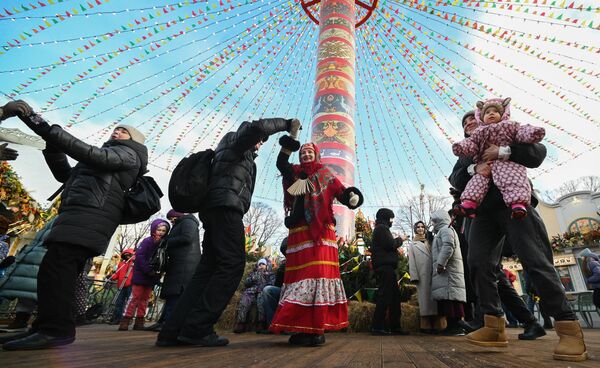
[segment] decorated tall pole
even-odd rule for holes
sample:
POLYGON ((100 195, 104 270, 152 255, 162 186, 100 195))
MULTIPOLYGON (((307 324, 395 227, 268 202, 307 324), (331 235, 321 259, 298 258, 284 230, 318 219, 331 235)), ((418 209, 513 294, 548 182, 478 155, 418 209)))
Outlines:
MULTIPOLYGON (((355 29, 368 19, 377 5, 377 0, 371 6, 358 0, 315 0, 307 2, 302 1, 302 6, 310 18, 320 26, 317 54, 317 65, 311 139, 320 149, 322 162, 347 186, 353 186, 356 159, 355 142, 355 65, 356 61, 355 42, 355 29), (318 20, 310 8, 320 3, 318 20), (357 23, 357 6, 362 7, 363 14, 357 23)), ((354 214, 344 206, 338 204, 333 206, 337 224, 337 234, 345 238, 354 233, 354 214)))

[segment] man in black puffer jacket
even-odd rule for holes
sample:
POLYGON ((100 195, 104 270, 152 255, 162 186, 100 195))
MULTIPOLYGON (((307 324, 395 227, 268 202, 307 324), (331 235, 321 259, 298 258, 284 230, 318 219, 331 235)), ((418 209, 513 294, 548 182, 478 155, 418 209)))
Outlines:
POLYGON ((56 179, 64 184, 58 216, 44 244, 49 249, 40 266, 38 277, 38 317, 29 336, 3 344, 3 350, 40 349, 72 343, 75 339, 75 324, 72 311, 72 303, 77 275, 82 271, 87 259, 105 252, 111 237, 121 221, 125 200, 125 192, 132 187, 138 175, 145 173, 148 160, 147 149, 144 145, 144 136, 134 127, 123 125, 117 126, 108 141, 99 148, 84 143, 56 125, 51 126, 39 115, 35 114, 29 105, 22 101, 11 101, 3 107, 4 118, 18 116, 25 124, 46 141, 45 159, 56 179), (67 160, 67 155, 79 162, 73 169, 67 160))
POLYGON ((157 346, 189 345, 206 346, 223 346, 228 344, 228 340, 215 334, 213 326, 218 320, 238 286, 243 274, 245 263, 245 250, 243 216, 249 209, 256 178, 256 152, 269 135, 279 132, 291 130, 293 126, 299 127, 299 120, 274 118, 242 123, 237 131, 227 133, 221 140, 216 148, 212 166, 207 201, 200 215, 205 231, 202 247, 203 254, 195 273, 176 306, 171 318, 164 324, 156 342, 157 346))
POLYGON ((404 239, 400 238, 394 238, 390 230, 393 223, 394 213, 391 209, 381 208, 376 212, 376 225, 373 231, 371 251, 373 268, 376 271, 378 291, 376 307, 373 318, 372 329, 371 333, 374 335, 387 335, 394 334, 405 335, 406 333, 401 330, 400 320, 401 316, 400 293, 397 282, 398 282, 395 270, 399 261, 398 248, 401 246, 404 239), (389 308, 390 330, 386 329, 385 324, 385 317, 389 308))
MULTIPOLYGON (((534 209, 538 201, 532 193, 531 206, 527 206, 528 216, 520 220, 511 219, 510 209, 505 206, 499 190, 492 182, 488 191, 478 209, 477 217, 470 221, 467 239, 470 245, 468 252, 468 261, 472 279, 479 301, 479 305, 484 316, 484 326, 468 335, 466 340, 475 345, 505 347, 508 343, 504 329, 505 323, 498 290, 498 265, 501 259, 502 244, 501 240, 504 235, 523 265, 528 270, 534 285, 538 290, 545 308, 556 320, 555 328, 560 340, 554 351, 554 360, 581 361, 587 359, 587 353, 580 325, 566 298, 564 289, 553 265, 553 257, 548 235, 542 219, 534 209)), ((491 171, 490 165, 496 160, 510 160, 530 168, 538 167, 546 157, 546 149, 541 143, 533 144, 518 143, 507 147, 489 146, 482 155, 483 163, 475 164, 466 159, 462 158, 457 162, 449 179, 452 186, 461 192, 475 172, 488 177, 491 171)), ((536 327, 518 337, 521 339, 534 339, 545 334, 539 324, 529 324, 536 327)), ((465 134, 471 133, 468 124, 463 123, 465 134)))

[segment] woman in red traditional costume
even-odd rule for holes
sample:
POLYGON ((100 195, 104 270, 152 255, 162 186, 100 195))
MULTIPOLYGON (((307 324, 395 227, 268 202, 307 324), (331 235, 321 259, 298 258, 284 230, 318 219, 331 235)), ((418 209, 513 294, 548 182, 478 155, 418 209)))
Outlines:
POLYGON ((283 177, 284 192, 286 212, 290 214, 285 218, 285 224, 289 231, 285 276, 278 308, 269 329, 274 333, 287 332, 296 332, 289 339, 289 344, 315 346, 325 343, 324 330, 340 330, 348 326, 348 314, 346 294, 340 276, 334 217, 332 207, 334 198, 351 209, 359 207, 364 200, 359 190, 353 187, 346 188, 320 161, 319 149, 312 142, 301 145, 293 138, 296 132, 291 132, 291 136, 283 136, 280 141, 282 148, 277 160, 277 166, 283 177), (293 165, 288 162, 291 152, 300 149, 300 165, 293 165))

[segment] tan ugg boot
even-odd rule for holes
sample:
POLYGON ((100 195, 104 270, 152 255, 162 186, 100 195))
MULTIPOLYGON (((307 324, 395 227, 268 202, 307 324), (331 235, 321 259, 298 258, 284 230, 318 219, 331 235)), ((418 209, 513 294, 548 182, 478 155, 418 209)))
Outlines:
POLYGON ((145 326, 144 325, 144 321, 145 323, 144 317, 136 317, 135 320, 133 328, 133 330, 144 330, 145 326))
POLYGON ((420 319, 420 329, 423 330, 432 330, 433 328, 433 321, 432 317, 428 316, 421 316, 420 319))
POLYGON ((560 339, 558 344, 555 348, 553 357, 555 360, 572 361, 583 361, 587 359, 587 353, 580 324, 577 320, 567 320, 563 321, 555 321, 555 330, 560 339))
POLYGON ((445 316, 436 316, 435 318, 434 316, 433 328, 434 330, 441 331, 447 328, 447 320, 445 316))
POLYGON ((479 346, 490 347, 508 347, 508 342, 505 330, 505 319, 501 315, 500 317, 489 315, 484 315, 484 327, 470 333, 466 337, 468 342, 479 346))
POLYGON ((122 318, 119 325, 118 331, 127 331, 131 322, 131 317, 122 317, 122 318))

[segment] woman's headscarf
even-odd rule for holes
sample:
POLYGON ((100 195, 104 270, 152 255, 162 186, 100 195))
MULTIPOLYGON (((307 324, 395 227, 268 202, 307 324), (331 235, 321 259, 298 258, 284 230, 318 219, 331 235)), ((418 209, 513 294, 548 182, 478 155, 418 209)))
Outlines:
POLYGON ((426 239, 427 229, 426 224, 422 221, 417 221, 413 226, 414 236, 414 240, 424 242, 426 239), (422 224, 424 227, 424 233, 422 234, 418 234, 416 229, 418 224, 422 224))
POLYGON ((286 183, 284 180, 284 200, 286 209, 292 210, 293 202, 293 196, 288 193, 288 188, 298 183, 299 180, 306 180, 309 190, 304 194, 304 216, 308 224, 312 239, 318 244, 321 244, 321 232, 325 225, 333 222, 333 212, 331 206, 333 201, 332 194, 325 189, 337 178, 327 169, 322 164, 319 150, 315 143, 306 143, 301 146, 300 151, 305 148, 309 147, 313 149, 315 154, 315 159, 311 162, 300 163, 299 165, 291 165, 296 179, 295 183, 286 183))

